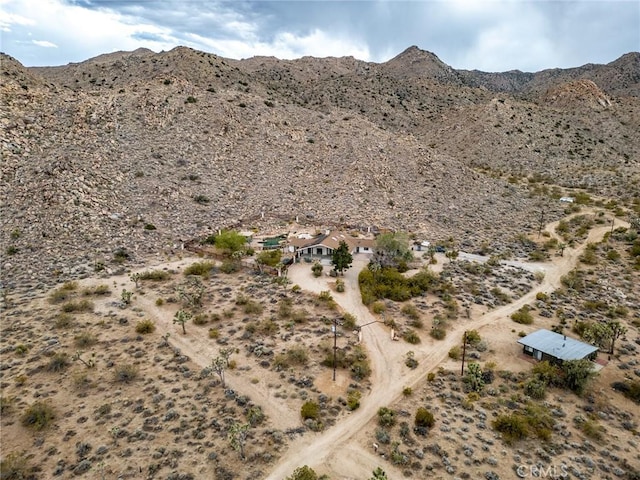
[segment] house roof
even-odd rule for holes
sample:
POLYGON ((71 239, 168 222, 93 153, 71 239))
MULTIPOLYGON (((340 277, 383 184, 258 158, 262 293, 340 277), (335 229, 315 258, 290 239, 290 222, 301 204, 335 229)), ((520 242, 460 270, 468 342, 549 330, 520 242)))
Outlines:
POLYGON ((597 351, 597 347, 545 329, 541 329, 530 334, 518 340, 519 344, 530 347, 534 349, 561 360, 571 360, 582 359, 597 351))
POLYGON ((356 238, 334 229, 326 234, 311 238, 295 238, 290 241, 290 244, 299 249, 315 246, 323 246, 334 250, 337 249, 342 241, 346 242, 349 247, 350 251, 354 250, 356 246, 365 247, 374 247, 374 239, 356 238))

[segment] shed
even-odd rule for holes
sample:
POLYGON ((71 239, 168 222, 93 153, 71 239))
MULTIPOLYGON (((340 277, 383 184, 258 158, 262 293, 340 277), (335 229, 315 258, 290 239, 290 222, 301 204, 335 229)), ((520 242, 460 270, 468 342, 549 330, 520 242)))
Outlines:
POLYGON ((597 354, 598 348, 594 346, 554 332, 545 329, 541 329, 530 334, 520 339, 518 343, 522 345, 524 353, 542 361, 546 360, 552 363, 561 363, 564 361, 584 359, 594 360, 597 354))

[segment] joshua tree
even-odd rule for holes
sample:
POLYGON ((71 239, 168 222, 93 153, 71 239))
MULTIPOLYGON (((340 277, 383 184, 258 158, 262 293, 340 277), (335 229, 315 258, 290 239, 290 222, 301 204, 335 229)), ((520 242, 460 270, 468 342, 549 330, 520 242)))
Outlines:
POLYGON ((136 288, 140 287, 139 286, 139 283, 141 279, 141 274, 139 273, 134 273, 129 276, 129 277, 132 282, 134 282, 136 288))
POLYGON ((245 460, 244 448, 248 434, 250 426, 247 422, 246 424, 234 423, 230 428, 227 437, 229 441, 231 446, 234 450, 238 451, 242 460, 245 460))
POLYGON ((226 358, 222 356, 219 356, 212 360, 211 371, 216 373, 219 377, 223 388, 225 387, 225 371, 228 366, 228 357, 226 358))
POLYGON ((176 313, 174 317, 173 322, 175 325, 177 323, 181 325, 183 330, 183 334, 186 334, 186 330, 185 325, 192 317, 192 314, 187 311, 181 309, 176 312, 176 313))

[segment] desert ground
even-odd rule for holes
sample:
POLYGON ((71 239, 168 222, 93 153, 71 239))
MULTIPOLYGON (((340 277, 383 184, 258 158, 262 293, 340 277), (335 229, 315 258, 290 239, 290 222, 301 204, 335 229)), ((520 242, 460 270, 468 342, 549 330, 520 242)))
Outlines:
MULTIPOLYGON (((331 479, 367 479, 378 466, 391 478, 525 478, 541 471, 559 478, 628 478, 640 468, 637 444, 638 406, 610 388, 611 382, 624 377, 620 364, 638 365, 632 350, 629 358, 599 356, 605 364, 584 397, 553 388, 543 403, 556 419, 551 441, 530 439, 508 446, 488 424, 497 412, 523 401, 522 386, 533 365, 516 343, 519 333, 552 326, 554 319, 536 315, 534 325, 516 325, 508 317, 523 306, 563 288, 562 279, 577 266, 588 245, 599 243, 612 228, 609 221, 594 225, 580 241, 539 263, 516 258, 497 267, 497 272, 515 272, 520 279, 503 305, 464 304, 466 310, 448 323, 445 339, 432 339, 426 327, 416 326, 420 342, 410 344, 401 337, 408 325, 399 306, 388 300, 381 314, 362 304, 357 274, 368 265, 369 255, 357 254, 344 276, 345 292, 335 291, 335 279, 326 272, 315 278, 306 262, 291 265, 284 280, 248 271, 221 274, 214 260, 182 250, 172 258, 150 260, 147 264, 103 271, 93 277, 67 282, 50 291, 5 298, 2 343, 2 455, 23 463, 28 478, 200 478, 283 479, 305 464, 331 479), (483 395, 470 401, 462 391, 460 363, 447 355, 469 330, 476 330, 484 341, 482 350, 469 347, 468 360, 491 366, 497 377, 483 395), (175 321, 178 310, 183 310, 194 275, 183 275, 193 265, 208 264, 212 269, 201 277, 201 303, 184 327, 175 321), (331 362, 334 323, 337 351, 369 362, 370 374, 357 377, 347 368, 337 368, 335 382, 331 362), (435 424, 424 437, 411 432, 412 413, 422 405, 435 415, 435 424), (381 407, 392 409, 402 421, 387 432, 399 441, 382 443, 377 416, 381 407), (605 433, 591 438, 582 434, 575 419, 591 413, 605 433), (50 407, 50 419, 42 424, 25 423, 26 411, 36 404, 50 407), (320 406, 319 420, 302 420, 300 407, 309 400, 320 406), (222 378, 212 367, 212 360, 228 355, 222 378), (240 447, 231 434, 234 427, 248 425, 240 447), (133 273, 164 272, 156 278, 133 281, 133 273), (352 315, 360 329, 344 328, 345 313, 352 315), (358 391, 359 406, 349 409, 347 399, 358 391), (408 355, 415 359, 417 367, 407 368, 408 355), (132 294, 125 303, 123 290, 132 294), (392 328, 401 338, 392 340, 392 328), (145 321, 152 328, 137 328, 145 321)), ((417 255, 410 274, 427 267, 440 276, 468 263, 479 265, 487 258, 462 254, 455 262, 438 253, 434 264, 417 255)), ((440 298, 430 294, 414 301, 422 321, 428 323, 440 312, 440 298)), ((558 220, 546 225, 544 239, 557 237, 558 220)), ((630 325, 625 339, 638 338, 637 325, 630 325)), ((630 225, 616 218, 616 226, 625 229, 630 225)), ((591 208, 580 215, 598 215, 591 208)))

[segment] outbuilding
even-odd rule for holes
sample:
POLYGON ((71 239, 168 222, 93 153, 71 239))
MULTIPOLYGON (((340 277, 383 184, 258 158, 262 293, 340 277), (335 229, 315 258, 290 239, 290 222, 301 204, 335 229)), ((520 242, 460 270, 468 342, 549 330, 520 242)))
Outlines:
POLYGON ((548 361, 551 363, 561 363, 565 361, 585 359, 593 360, 597 357, 598 348, 594 346, 563 335, 545 329, 541 329, 530 334, 520 339, 518 343, 522 345, 524 353, 540 361, 548 361))

